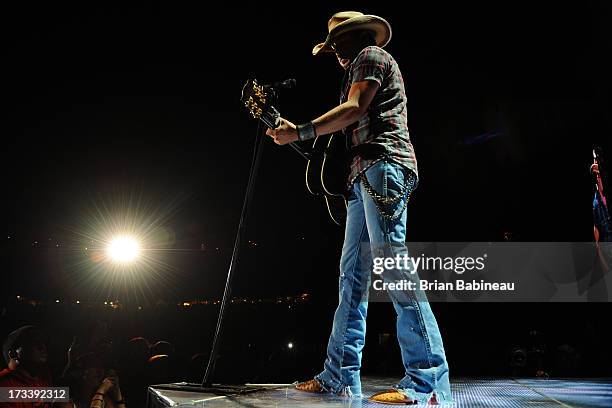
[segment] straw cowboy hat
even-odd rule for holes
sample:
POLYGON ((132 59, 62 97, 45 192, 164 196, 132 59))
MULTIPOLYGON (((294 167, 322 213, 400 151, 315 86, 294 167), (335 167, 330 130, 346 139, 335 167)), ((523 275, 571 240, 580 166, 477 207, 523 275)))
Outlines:
POLYGON ((333 41, 339 35, 355 30, 370 30, 374 33, 377 46, 382 47, 386 46, 391 38, 391 25, 384 19, 374 15, 364 15, 363 13, 352 11, 345 11, 334 14, 328 22, 328 35, 324 42, 319 44, 314 47, 312 52, 314 56, 320 53, 334 52, 332 47, 333 41))

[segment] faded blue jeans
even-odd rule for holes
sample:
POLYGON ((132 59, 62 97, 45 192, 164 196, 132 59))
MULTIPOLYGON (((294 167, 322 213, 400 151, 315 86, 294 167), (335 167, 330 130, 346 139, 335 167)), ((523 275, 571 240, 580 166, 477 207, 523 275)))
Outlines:
MULTIPOLYGON (((372 268, 372 252, 388 247, 395 254, 405 253, 406 223, 406 210, 394 221, 381 216, 376 205, 358 178, 349 199, 345 236, 340 265, 339 292, 339 304, 335 312, 332 329, 328 344, 324 370, 315 377, 326 391, 359 398, 362 394, 360 376, 362 350, 365 343, 366 320, 368 304, 368 293, 372 268)), ((397 336, 406 375, 393 388, 425 404, 434 393, 439 403, 451 402, 449 372, 441 336, 434 315, 424 295, 388 293, 397 314, 397 336)), ((393 197, 400 193, 407 177, 415 177, 411 171, 393 162, 381 160, 365 171, 366 178, 379 195, 393 197)), ((389 205, 398 212, 403 208, 408 193, 403 198, 389 205)))

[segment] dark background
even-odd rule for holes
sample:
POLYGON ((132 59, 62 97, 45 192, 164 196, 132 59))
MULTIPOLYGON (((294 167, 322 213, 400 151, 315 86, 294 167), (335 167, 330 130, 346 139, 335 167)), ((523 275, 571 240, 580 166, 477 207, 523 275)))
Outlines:
MULTIPOLYGON (((328 16, 342 9, 357 9, 387 18, 394 30, 388 48, 402 69, 406 85, 410 131, 418 159, 421 183, 409 206, 408 239, 414 241, 501 241, 508 232, 516 241, 592 241, 592 186, 589 169, 593 144, 601 146, 608 161, 611 153, 610 87, 611 11, 608 2, 540 3, 507 1, 469 4, 329 3, 322 5, 297 5, 119 2, 89 3, 19 3, 3 6, 3 83, 2 220, 2 332, 31 321, 51 327, 61 321, 57 348, 74 332, 83 331, 88 313, 53 305, 53 301, 113 299, 165 309, 163 318, 126 315, 114 330, 122 339, 141 334, 156 338, 172 338, 177 344, 191 336, 190 350, 207 351, 216 310, 186 314, 172 305, 187 299, 220 297, 248 177, 257 126, 239 103, 241 85, 252 76, 265 83, 296 77, 298 88, 283 93, 280 107, 283 116, 297 123, 312 119, 337 104, 341 70, 333 57, 312 58, 311 48, 325 37, 328 16), (129 275, 107 270, 91 253, 113 233, 127 229, 143 234, 150 251, 147 265, 129 275), (17 295, 50 303, 34 311, 14 302, 17 295), (490 132, 499 135, 482 141, 477 137, 490 132)), ((235 295, 259 298, 310 293, 311 301, 291 311, 230 308, 227 344, 239 348, 256 331, 261 350, 285 343, 288 335, 312 346, 281 372, 287 381, 318 371, 336 299, 337 265, 343 232, 328 220, 321 202, 307 193, 303 183, 304 161, 289 149, 266 141, 247 228, 248 244, 236 278, 235 295)), ((509 374, 508 352, 514 346, 544 341, 548 348, 548 370, 556 374, 609 375, 610 351, 602 339, 611 308, 601 304, 433 304, 444 335, 451 368, 455 374, 509 374), (554 358, 560 345, 570 345, 578 362, 564 365, 554 358)), ((397 349, 380 334, 394 332, 393 310, 387 305, 372 305, 365 370, 374 372, 384 358, 397 362, 397 349)), ((402 374, 398 364, 391 363, 390 373, 402 374)), ((100 319, 116 319, 101 311, 100 319)))

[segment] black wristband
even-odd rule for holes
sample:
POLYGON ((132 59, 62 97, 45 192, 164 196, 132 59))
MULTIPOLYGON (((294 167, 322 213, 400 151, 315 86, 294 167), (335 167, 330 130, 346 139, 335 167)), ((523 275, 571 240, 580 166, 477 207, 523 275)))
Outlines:
POLYGON ((297 125, 297 128, 298 140, 303 141, 315 138, 317 136, 316 134, 316 130, 314 124, 311 122, 307 122, 307 123, 299 125, 297 125))

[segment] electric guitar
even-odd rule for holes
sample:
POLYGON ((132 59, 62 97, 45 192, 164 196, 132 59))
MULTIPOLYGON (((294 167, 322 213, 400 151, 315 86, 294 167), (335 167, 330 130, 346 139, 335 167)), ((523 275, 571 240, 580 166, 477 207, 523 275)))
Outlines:
MULTIPOLYGON (((307 160, 305 179, 307 189, 311 194, 324 198, 329 215, 334 223, 341 225, 345 222, 347 203, 347 183, 349 171, 350 158, 346 144, 346 138, 341 133, 315 137, 310 150, 305 151, 294 142, 288 145, 307 160)), ((273 92, 258 84, 256 80, 252 79, 246 82, 242 90, 241 101, 248 110, 253 118, 260 120, 268 127, 274 129, 280 125, 280 113, 273 105, 273 92)))

